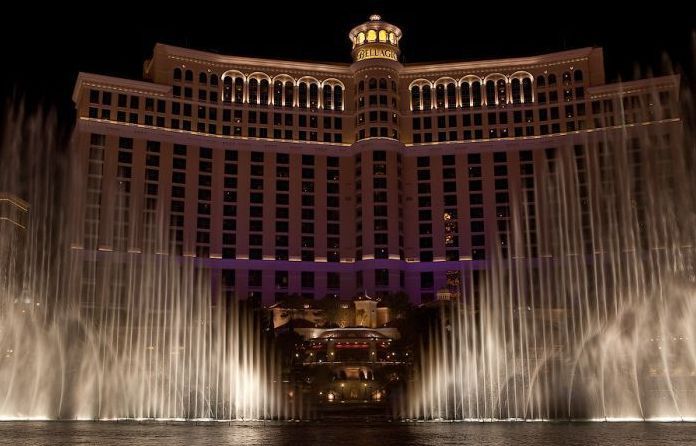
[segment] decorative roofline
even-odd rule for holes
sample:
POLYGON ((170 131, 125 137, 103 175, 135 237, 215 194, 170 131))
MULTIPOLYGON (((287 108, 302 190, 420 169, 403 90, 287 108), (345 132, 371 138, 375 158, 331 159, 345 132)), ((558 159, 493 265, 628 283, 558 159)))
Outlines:
POLYGON ((587 92, 592 99, 610 96, 622 95, 645 91, 654 91, 657 89, 667 87, 673 88, 680 86, 680 75, 676 74, 672 75, 668 75, 636 80, 611 83, 597 86, 591 86, 587 88, 587 92))
POLYGON ((119 91, 123 91, 164 96, 170 91, 172 87, 167 85, 158 84, 146 81, 133 80, 129 79, 83 72, 79 72, 73 92, 72 99, 74 103, 78 103, 79 99, 79 95, 83 86, 91 86, 119 91))
POLYGON ((539 68, 547 66, 557 65, 583 61, 588 60, 593 52, 601 52, 603 49, 596 47, 585 47, 585 48, 525 57, 497 59, 491 59, 479 61, 405 64, 399 74, 403 77, 418 76, 443 72, 462 71, 470 72, 481 71, 489 71, 504 68, 518 70, 539 68))
MULTIPOLYGON (((239 68, 255 71, 260 68, 272 69, 278 71, 301 73, 308 73, 312 72, 332 75, 336 77, 353 77, 349 63, 335 63, 307 62, 221 55, 220 54, 157 43, 154 50, 155 54, 159 53, 170 59, 180 61, 218 67, 222 69, 239 68)), ((595 52, 601 53, 602 49, 597 47, 587 47, 576 49, 525 57, 455 62, 444 62, 404 64, 399 75, 406 78, 457 71, 470 73, 480 71, 520 69, 533 69, 586 61, 595 52)))
POLYGON ((160 52, 173 59, 217 66, 221 68, 237 67, 243 65, 256 68, 261 67, 271 68, 275 70, 292 70, 305 71, 309 70, 324 73, 330 73, 334 75, 340 75, 351 76, 350 68, 350 64, 346 63, 325 63, 305 62, 284 60, 221 55, 214 53, 184 48, 158 43, 157 43, 154 50, 155 54, 160 52))

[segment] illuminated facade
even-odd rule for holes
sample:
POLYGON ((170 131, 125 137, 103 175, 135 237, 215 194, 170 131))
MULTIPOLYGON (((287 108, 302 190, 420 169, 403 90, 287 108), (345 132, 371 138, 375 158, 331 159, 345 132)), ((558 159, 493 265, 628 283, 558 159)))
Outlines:
POLYGON ((667 152, 675 144, 666 137, 681 126, 677 108, 679 79, 673 76, 606 85, 601 48, 586 48, 531 57, 454 63, 402 64, 399 60, 400 29, 374 16, 350 32, 353 64, 306 63, 227 56, 157 44, 140 81, 80 73, 73 96, 78 116, 78 144, 86 177, 83 212, 84 232, 74 247, 87 250, 174 253, 198 258, 201 264, 216 271, 226 291, 261 299, 266 305, 294 293, 318 299, 328 294, 351 297, 365 290, 369 295, 405 291, 415 303, 466 293, 472 271, 488 268, 499 259, 553 256, 553 246, 545 245, 543 209, 537 190, 552 154, 571 152, 591 166, 613 134, 653 129, 667 152), (525 240, 512 240, 510 221, 514 212, 525 213, 525 240))
POLYGON ((335 328, 320 331, 317 336, 306 340, 299 349, 299 353, 303 372, 310 380, 302 380, 311 384, 309 394, 316 395, 316 402, 330 405, 343 402, 380 404, 386 400, 390 392, 390 387, 398 385, 403 376, 409 359, 409 355, 394 348, 392 343, 394 339, 378 330, 361 328, 335 328))

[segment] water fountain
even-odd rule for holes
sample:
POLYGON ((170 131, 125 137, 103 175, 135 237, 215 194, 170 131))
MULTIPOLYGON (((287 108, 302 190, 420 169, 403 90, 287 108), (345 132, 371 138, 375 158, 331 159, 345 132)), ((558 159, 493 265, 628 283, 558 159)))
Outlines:
POLYGON ((210 272, 195 265, 195 260, 161 253, 113 252, 71 249, 70 224, 72 217, 70 194, 70 160, 59 151, 52 117, 39 114, 29 118, 21 109, 9 112, 2 157, 1 190, 20 193, 30 204, 31 222, 19 238, 12 227, 0 233, 0 419, 234 419, 255 420, 298 416, 281 400, 275 358, 262 337, 259 321, 252 314, 211 286, 210 272), (17 245, 17 239, 23 239, 24 248, 17 245))
MULTIPOLYGON (((535 202, 546 207, 539 222, 533 222, 524 198, 513 205, 509 258, 499 255, 493 267, 484 272, 471 271, 463 301, 446 306, 423 349, 417 375, 401 413, 409 419, 444 420, 696 420, 696 250, 694 181, 689 171, 693 163, 692 113, 684 114, 684 128, 680 122, 667 127, 622 125, 598 135, 589 134, 560 150, 548 149, 535 202), (539 257, 525 250, 536 224, 544 226, 539 257)), ((684 94, 686 109, 690 110, 690 94, 684 94)))
MULTIPOLYGON (((513 207, 508 239, 510 256, 499 255, 487 271, 471 271, 464 299, 443 308, 440 323, 430 333, 399 415, 410 419, 495 420, 696 420, 696 251, 696 201, 688 171, 693 164, 691 127, 675 121, 667 134, 655 134, 652 126, 622 127, 578 137, 573 146, 547 150, 534 202, 545 208, 536 222, 522 196, 513 207), (539 253, 527 251, 534 226, 543 239, 539 253)), ((0 231, 0 418, 169 419, 270 419, 303 417, 281 388, 279 367, 254 315, 213 287, 209 271, 194 259, 161 252, 124 252, 78 249, 68 228, 78 231, 69 193, 78 179, 68 176, 71 160, 57 150, 51 117, 10 112, 3 149, 0 191, 15 192, 28 199, 31 219, 19 250, 10 232, 0 231)))

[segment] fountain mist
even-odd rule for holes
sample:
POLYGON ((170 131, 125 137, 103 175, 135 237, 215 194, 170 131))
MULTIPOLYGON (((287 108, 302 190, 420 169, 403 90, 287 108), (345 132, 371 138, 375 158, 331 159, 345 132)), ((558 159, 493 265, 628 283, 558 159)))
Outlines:
POLYGON ((25 232, 11 226, 0 233, 0 418, 161 418, 266 419, 296 416, 280 399, 275 358, 263 337, 259 321, 248 309, 223 297, 222 293, 211 286, 211 272, 197 265, 194 259, 153 253, 89 251, 71 248, 71 229, 79 232, 69 192, 80 187, 80 179, 65 174, 78 171, 58 148, 53 117, 39 114, 30 116, 19 108, 8 113, 0 161, 0 190, 27 198, 30 206, 30 222, 25 232))
POLYGON ((506 259, 501 251, 485 272, 472 271, 462 301, 446 305, 424 349, 403 415, 412 419, 526 420, 557 419, 643 420, 696 420, 696 337, 696 251, 694 179, 690 175, 694 153, 692 95, 684 94, 684 121, 666 116, 650 117, 656 124, 638 126, 625 123, 597 132, 580 133, 570 144, 555 147, 552 140, 537 154, 543 158, 542 172, 535 172, 537 185, 533 193, 538 213, 530 212, 529 195, 521 194, 514 200, 508 238, 498 240, 510 250, 506 259), (539 253, 530 251, 528 240, 539 236, 539 253))

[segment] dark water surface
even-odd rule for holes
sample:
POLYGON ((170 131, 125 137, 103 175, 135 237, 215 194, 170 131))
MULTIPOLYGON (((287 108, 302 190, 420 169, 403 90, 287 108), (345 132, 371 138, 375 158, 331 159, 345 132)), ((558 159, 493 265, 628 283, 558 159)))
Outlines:
POLYGON ((348 445, 352 446, 367 445, 389 446, 394 445, 475 445, 490 446, 517 445, 552 446, 696 445, 696 423, 576 423, 572 424, 560 423, 374 423, 344 422, 318 423, 186 423, 44 422, 0 422, 0 444, 5 445, 164 445, 169 446, 218 445, 262 445, 266 446, 319 444, 333 446, 348 445))

